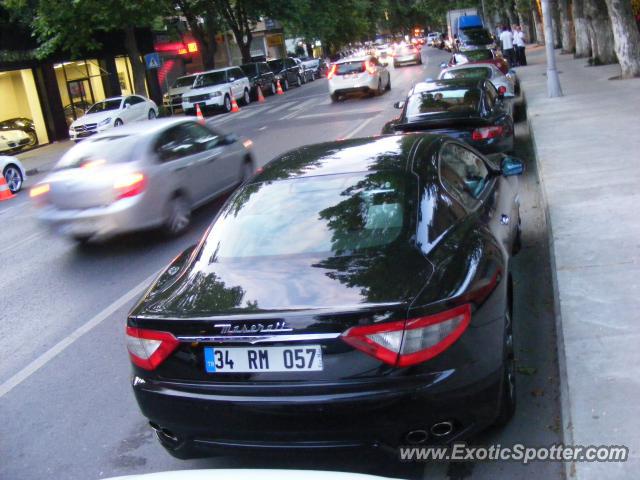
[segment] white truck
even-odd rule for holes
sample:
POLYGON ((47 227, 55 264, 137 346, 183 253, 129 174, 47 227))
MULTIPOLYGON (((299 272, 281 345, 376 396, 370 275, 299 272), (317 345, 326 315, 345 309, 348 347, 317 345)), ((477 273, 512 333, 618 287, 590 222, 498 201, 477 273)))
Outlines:
POLYGON ((447 29, 448 39, 447 46, 453 51, 456 45, 455 38, 457 38, 459 31, 459 21, 460 17, 478 17, 478 12, 477 8, 466 8, 462 9, 458 9, 447 11, 447 29))

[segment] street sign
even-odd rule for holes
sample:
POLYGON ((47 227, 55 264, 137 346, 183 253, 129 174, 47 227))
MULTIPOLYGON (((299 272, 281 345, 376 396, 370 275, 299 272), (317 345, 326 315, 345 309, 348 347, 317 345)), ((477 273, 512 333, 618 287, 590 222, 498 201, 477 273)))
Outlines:
POLYGON ((148 70, 150 70, 160 68, 161 64, 161 59, 159 53, 155 52, 154 53, 146 54, 144 57, 147 71, 148 70))

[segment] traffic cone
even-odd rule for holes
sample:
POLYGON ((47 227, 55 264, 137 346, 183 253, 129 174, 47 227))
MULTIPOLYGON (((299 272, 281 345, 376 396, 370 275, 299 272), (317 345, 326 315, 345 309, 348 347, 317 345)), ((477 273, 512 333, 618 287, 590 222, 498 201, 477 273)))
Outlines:
POLYGON ((260 86, 258 84, 257 86, 258 102, 261 103, 265 102, 265 99, 260 86))
POLYGON ((283 95, 284 93, 281 86, 280 80, 278 78, 277 83, 277 95, 283 95))
POLYGON ((240 109, 236 100, 235 97, 231 91, 231 106, 232 104, 231 113, 232 113, 240 111, 240 109))
POLYGON ((206 123, 206 121, 203 115, 199 104, 196 104, 196 116, 198 120, 198 123, 202 124, 200 125, 205 125, 206 123))
POLYGON ((2 174, 0 174, 0 201, 8 200, 13 198, 14 194, 10 191, 8 184, 7 185, 6 180, 2 174))

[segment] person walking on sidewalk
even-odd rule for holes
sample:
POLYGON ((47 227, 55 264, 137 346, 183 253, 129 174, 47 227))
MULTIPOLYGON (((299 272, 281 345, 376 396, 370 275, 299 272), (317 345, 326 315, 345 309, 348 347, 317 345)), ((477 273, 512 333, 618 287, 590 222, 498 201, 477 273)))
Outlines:
POLYGON ((516 61, 519 66, 526 66, 527 64, 525 50, 525 42, 524 33, 519 25, 516 25, 514 33, 513 32, 516 61))
POLYGON ((502 44, 502 48, 503 54, 508 61, 511 66, 515 65, 515 60, 513 44, 513 35, 508 26, 503 26, 502 32, 500 35, 500 40, 502 44))

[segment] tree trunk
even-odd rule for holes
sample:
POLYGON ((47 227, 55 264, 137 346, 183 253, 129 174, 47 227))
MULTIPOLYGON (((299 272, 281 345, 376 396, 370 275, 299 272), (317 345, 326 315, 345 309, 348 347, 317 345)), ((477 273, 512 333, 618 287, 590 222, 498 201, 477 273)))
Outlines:
POLYGON ((575 35, 575 52, 574 56, 577 58, 585 58, 591 56, 591 46, 589 37, 588 26, 584 12, 584 0, 572 0, 572 13, 575 35))
POLYGON ((569 0, 559 0, 559 4, 562 38, 562 53, 573 53, 575 50, 575 40, 573 36, 573 24, 569 7, 569 0))
POLYGON ((615 53, 612 26, 607 11, 605 0, 585 0, 584 7, 585 17, 588 23, 592 54, 592 65, 612 64, 617 62, 617 58, 615 53))
POLYGON ((620 64, 623 78, 640 77, 640 32, 637 27, 629 0, 607 0, 607 5, 612 25, 616 55, 620 64))
POLYGON ((252 35, 248 27, 246 35, 247 40, 245 43, 244 38, 240 38, 236 37, 236 41, 240 50, 242 57, 242 63, 249 63, 252 61, 251 56, 251 51, 252 35))
POLYGON ((532 14, 535 28, 536 40, 537 44, 544 45, 544 34, 541 16, 537 6, 537 2, 534 0, 532 2, 532 14))
POLYGON ((134 93, 145 96, 147 95, 145 80, 146 74, 146 68, 139 51, 135 34, 134 26, 124 26, 125 38, 125 47, 131 63, 132 68, 134 93))
POLYGON ((553 34, 554 40, 554 44, 555 48, 563 48, 564 46, 562 43, 562 38, 560 10, 558 7, 558 2, 553 0, 549 0, 552 11, 553 34))

